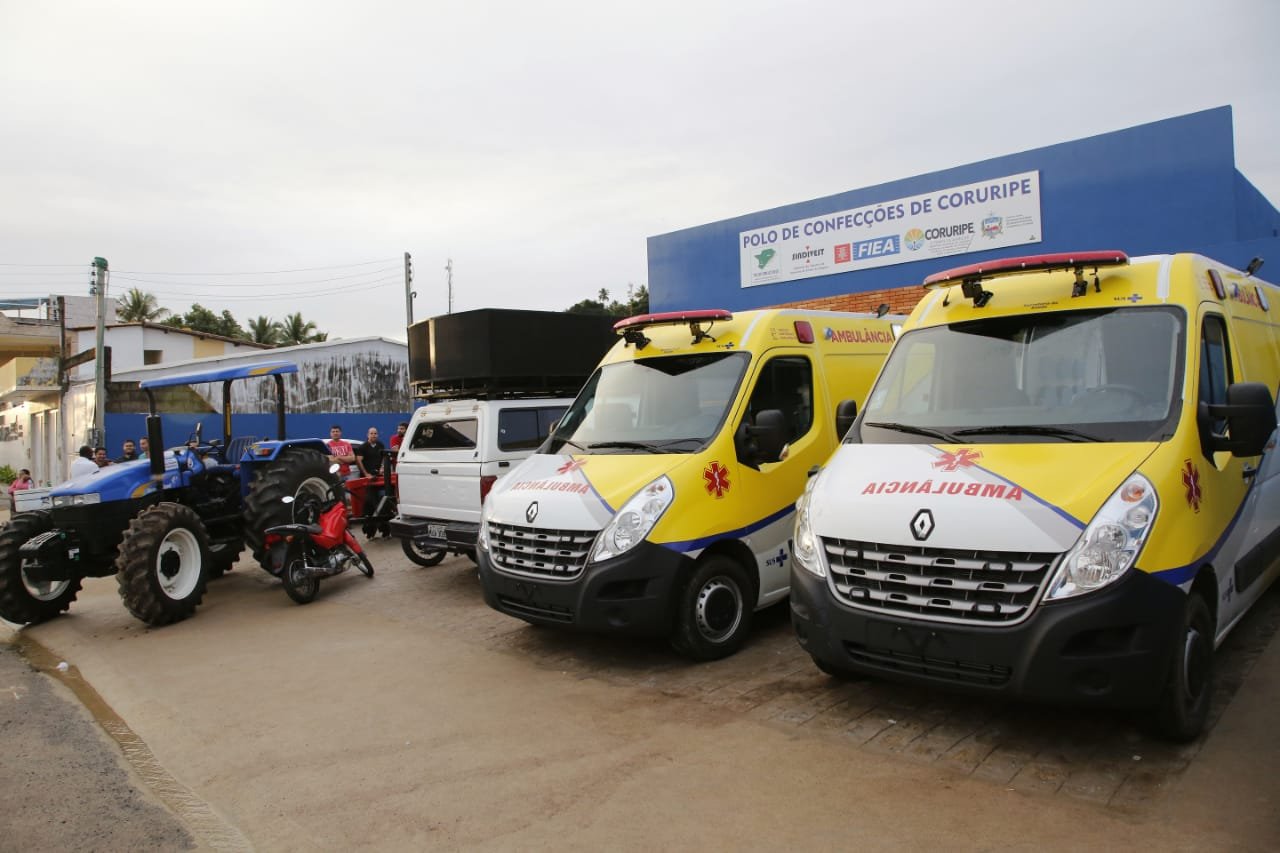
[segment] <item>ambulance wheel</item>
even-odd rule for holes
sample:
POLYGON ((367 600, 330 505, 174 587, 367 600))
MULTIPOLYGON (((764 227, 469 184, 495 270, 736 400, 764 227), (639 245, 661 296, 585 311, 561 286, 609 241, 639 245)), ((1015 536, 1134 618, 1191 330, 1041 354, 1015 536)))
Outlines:
POLYGON ((53 618, 69 608, 81 588, 81 580, 77 578, 63 581, 36 582, 29 578, 23 569, 20 548, 24 542, 53 528, 49 511, 37 510, 14 514, 8 524, 0 528, 0 618, 19 625, 40 623, 53 618))
POLYGON ((1187 597, 1170 673, 1157 710, 1156 721, 1158 733, 1172 740, 1182 742, 1193 740, 1201 733, 1207 720, 1213 690, 1214 648, 1214 621, 1208 606, 1200 594, 1193 591, 1187 597))
POLYGON ((695 660, 708 661, 723 658, 733 654, 741 648, 749 631, 752 615, 753 587, 746 572, 737 561, 725 555, 714 555, 698 564, 677 596, 674 630, 670 642, 679 653, 695 660))
POLYGON ((407 537, 401 539, 403 551, 408 558, 417 565, 425 567, 432 567, 442 562, 446 555, 445 549, 432 547, 426 544, 427 540, 418 541, 407 537))
POLYGON ((122 541, 115 563, 120 597, 131 614, 151 627, 182 621, 192 615, 204 596, 211 561, 207 534, 197 514, 190 507, 170 502, 162 502, 146 509, 131 521, 122 541))

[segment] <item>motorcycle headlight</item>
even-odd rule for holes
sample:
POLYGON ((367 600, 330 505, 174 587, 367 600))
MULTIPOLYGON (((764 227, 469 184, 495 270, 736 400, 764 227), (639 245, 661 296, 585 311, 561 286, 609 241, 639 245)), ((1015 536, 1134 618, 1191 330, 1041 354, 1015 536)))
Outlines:
POLYGON ((827 577, 827 568, 821 556, 818 540, 812 529, 810 510, 812 495, 820 474, 810 478, 796 506, 796 515, 794 535, 793 555, 797 564, 817 577, 823 578, 827 577))
POLYGON ((630 498, 597 537, 591 558, 594 563, 621 555, 637 545, 646 537, 674 499, 674 489, 669 479, 664 475, 654 480, 630 498))
POLYGON ((1156 491, 1148 479, 1136 472, 1107 500, 1072 548, 1061 561, 1049 585, 1045 600, 1059 600, 1091 592, 1114 582, 1134 565, 1154 523, 1158 508, 1156 491))
POLYGON ((99 493, 85 493, 87 494, 57 496, 52 498, 52 506, 56 507, 79 506, 97 504, 101 503, 101 497, 99 493))

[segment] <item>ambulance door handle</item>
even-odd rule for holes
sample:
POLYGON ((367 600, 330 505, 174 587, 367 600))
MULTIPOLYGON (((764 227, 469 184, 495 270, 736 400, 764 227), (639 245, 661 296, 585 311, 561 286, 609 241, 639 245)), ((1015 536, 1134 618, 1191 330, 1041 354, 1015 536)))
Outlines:
POLYGON ((509 461, 499 461, 496 465, 500 468, 507 468, 511 465, 509 461))
POLYGON ((432 469, 431 468, 430 473, 434 475, 439 473, 439 469, 432 469))

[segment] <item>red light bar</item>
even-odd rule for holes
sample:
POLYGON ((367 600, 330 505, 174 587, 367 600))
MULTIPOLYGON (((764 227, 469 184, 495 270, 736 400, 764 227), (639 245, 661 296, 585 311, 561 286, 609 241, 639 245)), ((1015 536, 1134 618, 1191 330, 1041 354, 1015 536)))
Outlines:
POLYGON ((676 324, 687 322, 731 320, 733 315, 730 311, 719 309, 668 312, 645 314, 623 319, 614 324, 613 329, 618 332, 631 328, 641 328, 646 326, 676 324))
POLYGON ((1050 254, 998 259, 947 270, 928 276, 924 281, 925 288, 931 288, 984 279, 996 276, 1048 270, 1072 270, 1085 267, 1092 268, 1127 265, 1129 260, 1124 252, 1112 250, 1071 253, 1050 254))

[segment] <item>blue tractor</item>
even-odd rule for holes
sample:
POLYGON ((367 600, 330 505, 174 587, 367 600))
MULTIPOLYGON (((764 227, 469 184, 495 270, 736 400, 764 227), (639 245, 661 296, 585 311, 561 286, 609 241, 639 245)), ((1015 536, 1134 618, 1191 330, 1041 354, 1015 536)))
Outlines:
POLYGON ((150 402, 147 429, 151 457, 110 466, 56 486, 50 493, 51 508, 19 513, 0 532, 0 617, 17 624, 41 623, 70 608, 85 577, 117 576, 120 597, 131 614, 153 627, 189 618, 202 600, 207 583, 233 566, 247 543, 262 567, 272 572, 262 533, 269 526, 293 521, 291 506, 281 500, 285 495, 324 494, 335 477, 329 470, 328 449, 321 439, 285 440, 285 375, 298 371, 294 363, 273 362, 205 371, 141 382, 150 402), (185 445, 166 450, 153 389, 210 382, 222 382, 223 438, 204 442, 199 424, 185 445), (252 436, 232 437, 231 384, 239 379, 274 377, 278 441, 252 436))

